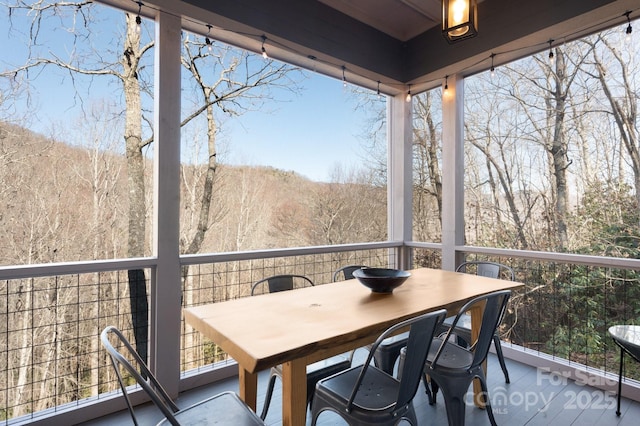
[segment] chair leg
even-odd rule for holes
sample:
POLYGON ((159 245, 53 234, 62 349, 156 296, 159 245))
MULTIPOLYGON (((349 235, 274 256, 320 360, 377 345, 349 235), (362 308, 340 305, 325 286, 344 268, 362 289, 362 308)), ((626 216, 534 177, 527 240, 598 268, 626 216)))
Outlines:
POLYGON ((480 381, 485 408, 487 412, 492 426, 497 426, 492 408, 490 402, 486 381, 484 377, 478 377, 480 381))
POLYGON ((437 382, 431 378, 430 379, 431 388, 431 392, 433 395, 433 400, 434 404, 436 403, 436 399, 439 388, 439 386, 437 382))
POLYGON ((436 397, 438 389, 438 385, 427 373, 423 373, 422 379, 425 389, 425 393, 428 395, 429 405, 435 405, 436 401, 436 397))
POLYGON ((496 334, 494 334, 493 339, 496 352, 499 362, 505 378, 505 382, 509 385, 510 381, 507 368, 505 362, 502 350, 499 336, 496 334))
MULTIPOLYGON (((464 426, 465 422, 465 416, 466 406, 464 398, 466 392, 466 388, 463 392, 458 392, 454 390, 450 392, 451 389, 445 387, 441 390, 444 396, 448 422, 448 426, 464 426)), ((456 385, 452 386, 456 388, 456 385)))
POLYGON ((262 411, 259 417, 263 420, 266 418, 267 414, 270 404, 275 384, 276 376, 275 374, 271 374, 268 385, 267 391, 264 402, 262 411))

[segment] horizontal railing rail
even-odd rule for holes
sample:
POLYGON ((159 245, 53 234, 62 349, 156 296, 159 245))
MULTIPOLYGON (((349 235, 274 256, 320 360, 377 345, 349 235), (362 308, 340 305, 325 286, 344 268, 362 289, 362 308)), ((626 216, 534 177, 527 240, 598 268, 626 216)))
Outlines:
MULTIPOLYGON (((118 389, 108 361, 96 338, 105 325, 116 325, 131 336, 132 330, 127 271, 140 269, 146 271, 146 285, 150 288, 152 273, 157 265, 157 258, 144 258, 0 267, 0 349, 0 418, 7 423, 20 423, 20 419, 36 418, 36 412, 54 416, 58 410, 82 410, 83 404, 119 404, 113 393, 118 389)), ((526 286, 513 297, 501 331, 506 347, 513 346, 543 358, 566 359, 567 363, 600 370, 607 374, 617 371, 619 352, 607 336, 607 326, 620 322, 637 321, 636 291, 640 295, 639 260, 546 252, 526 251, 468 246, 458 246, 455 250, 469 258, 493 260, 514 266, 518 280, 526 286)), ((249 296, 252 283, 266 276, 284 272, 308 275, 319 285, 331 281, 335 269, 345 264, 396 267, 402 251, 410 250, 414 266, 441 267, 442 243, 387 242, 381 242, 181 256, 183 307, 249 296)), ((221 377, 218 371, 234 369, 235 362, 183 323, 181 341, 182 390, 221 377)), ((629 362, 626 366, 627 378, 640 379, 638 367, 629 362)), ((87 412, 88 417, 102 411, 87 412)))
POLYGON ((275 249, 248 251, 203 254, 181 255, 181 265, 190 265, 206 263, 216 263, 233 261, 254 260, 269 258, 311 255, 338 253, 352 251, 358 251, 391 248, 399 248, 403 246, 403 242, 377 242, 350 244, 318 246, 280 249, 275 249))
MULTIPOLYGON (((158 260, 153 257, 144 258, 9 266, 0 267, 0 357, 0 419, 7 423, 45 422, 52 416, 60 416, 83 410, 83 405, 94 405, 82 414, 86 417, 102 411, 95 409, 95 404, 118 406, 113 396, 118 387, 111 366, 98 340, 99 332, 108 325, 114 325, 123 330, 131 342, 135 342, 129 270, 142 271, 135 277, 144 277, 148 295, 152 294, 151 283, 158 260)), ((403 242, 377 242, 369 243, 181 256, 183 295, 183 306, 248 296, 253 280, 282 271, 309 274, 318 285, 332 280, 333 270, 345 262, 366 264, 372 266, 395 266, 396 253, 403 242)), ((185 384, 181 389, 193 382, 204 380, 197 374, 221 377, 218 371, 234 364, 210 342, 205 342, 199 334, 191 331, 182 334, 181 367, 185 384)), ((70 415, 74 420, 83 416, 70 415)))
POLYGON ((136 258, 112 260, 85 261, 48 264, 44 264, 0 266, 0 280, 13 280, 17 279, 58 276, 77 274, 95 273, 122 270, 153 268, 157 265, 157 259, 154 257, 147 257, 143 258, 136 258))
POLYGON ((515 258, 542 261, 547 261, 551 263, 568 263, 600 267, 614 268, 636 270, 640 270, 640 260, 636 259, 610 257, 564 253, 505 249, 477 247, 473 246, 457 246, 455 251, 471 254, 475 254, 487 256, 497 256, 505 258, 515 258))

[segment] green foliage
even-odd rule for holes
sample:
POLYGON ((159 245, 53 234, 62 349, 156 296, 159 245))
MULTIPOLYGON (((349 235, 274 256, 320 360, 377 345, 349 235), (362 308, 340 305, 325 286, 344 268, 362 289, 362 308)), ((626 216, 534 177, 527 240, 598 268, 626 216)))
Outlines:
POLYGON ((574 250, 579 253, 630 258, 640 258, 640 211, 632 189, 629 185, 623 183, 595 181, 586 191, 573 219, 577 228, 580 223, 583 231, 582 246, 574 250))
POLYGON ((226 353, 217 345, 211 342, 204 343, 204 352, 205 364, 212 364, 226 360, 226 353))
MULTIPOLYGON (((542 318, 538 326, 540 330, 553 331, 542 340, 547 351, 557 356, 583 363, 603 362, 607 349, 612 350, 607 334, 607 327, 621 323, 632 324, 640 322, 640 305, 635 301, 640 300, 639 272, 634 270, 591 267, 580 265, 568 265, 559 270, 546 272, 546 280, 552 284, 544 290, 543 300, 538 309, 548 305, 555 314, 550 318, 542 318)), ((580 205, 572 219, 574 227, 582 230, 580 247, 574 251, 582 254, 640 259, 639 243, 640 216, 634 195, 629 185, 596 181, 587 189, 580 205)))
POLYGON ((557 356, 588 365, 603 366, 607 351, 612 349, 607 332, 608 326, 621 323, 635 323, 639 321, 637 302, 640 292, 638 281, 638 273, 635 271, 588 267, 583 265, 573 265, 567 271, 557 275, 553 285, 553 290, 549 295, 549 302, 558 317, 550 319, 548 324, 554 331, 545 344, 547 351, 557 356))

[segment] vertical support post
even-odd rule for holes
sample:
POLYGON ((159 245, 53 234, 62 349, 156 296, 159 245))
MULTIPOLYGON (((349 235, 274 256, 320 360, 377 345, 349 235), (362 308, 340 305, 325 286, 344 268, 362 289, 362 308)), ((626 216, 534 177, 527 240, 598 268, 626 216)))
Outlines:
POLYGON ((155 139, 154 143, 153 230, 153 253, 157 260, 157 267, 151 283, 151 368, 170 395, 175 398, 178 394, 180 374, 181 298, 181 279, 179 254, 180 156, 180 125, 181 75, 180 63, 181 47, 181 23, 179 17, 159 11, 156 17, 155 36, 154 129, 155 139))
MULTIPOLYGON (((388 233, 390 241, 410 241, 412 237, 412 220, 413 216, 412 201, 413 186, 412 165, 412 102, 406 102, 404 94, 388 97, 387 116, 388 129, 387 140, 387 151, 388 155, 387 166, 387 180, 388 186, 387 195, 388 233)), ((412 265, 411 258, 411 251, 403 247, 397 252, 396 267, 403 269, 410 269, 412 265)))
POLYGON ((456 247, 464 244, 465 239, 464 230, 464 79, 458 75, 454 75, 447 78, 448 91, 443 89, 442 111, 443 115, 442 122, 443 192, 442 231, 442 268, 446 270, 454 270, 459 261, 456 247))

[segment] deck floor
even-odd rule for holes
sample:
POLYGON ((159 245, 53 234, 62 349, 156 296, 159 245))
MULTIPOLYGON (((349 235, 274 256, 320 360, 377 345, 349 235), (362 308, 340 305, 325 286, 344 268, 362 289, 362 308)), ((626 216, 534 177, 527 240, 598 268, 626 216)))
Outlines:
MULTIPOLYGON (((497 423, 501 425, 555 425, 560 426, 573 425, 638 425, 640 420, 640 403, 623 398, 621 406, 621 417, 616 416, 616 395, 541 372, 537 369, 511 360, 507 360, 511 384, 506 384, 495 356, 490 354, 488 367, 491 374, 488 380, 489 391, 497 423)), ((444 402, 440 393, 436 405, 430 407, 422 383, 414 400, 414 404, 420 424, 431 425, 446 425, 447 421, 444 402)), ((184 407, 217 393, 228 390, 238 392, 238 379, 228 379, 223 381, 186 392, 177 401, 179 406, 184 407)), ((269 425, 281 425, 281 388, 278 380, 266 422, 269 425)), ((474 407, 469 402, 466 414, 466 426, 490 425, 486 411, 474 407)), ((116 424, 120 425, 133 424, 127 411, 123 411, 85 424, 100 426, 116 424)), ((143 424, 154 424, 162 418, 160 413, 152 406, 146 405, 136 411, 143 424)), ((337 414, 325 412, 319 416, 319 425, 346 425, 337 414)), ((258 410, 261 410, 268 377, 268 371, 259 375, 258 410)), ((311 422, 308 415, 307 426, 311 422)))

